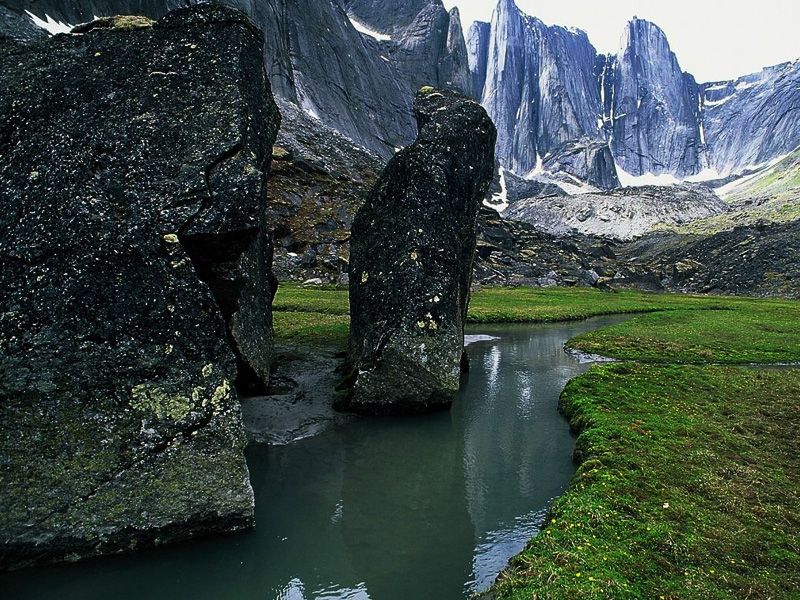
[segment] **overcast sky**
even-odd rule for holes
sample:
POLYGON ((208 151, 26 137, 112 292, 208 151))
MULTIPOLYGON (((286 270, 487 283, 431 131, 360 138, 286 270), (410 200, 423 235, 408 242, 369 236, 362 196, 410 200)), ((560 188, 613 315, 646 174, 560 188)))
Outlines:
MULTIPOLYGON (((577 27, 586 31, 595 47, 602 52, 616 52, 625 23, 634 15, 653 21, 665 31, 683 69, 692 73, 701 82, 735 78, 766 66, 800 58, 800 0, 628 0, 515 0, 523 12, 538 17, 546 23, 577 27)), ((489 21, 497 0, 444 0, 446 7, 459 6, 466 30, 474 20, 489 21)))

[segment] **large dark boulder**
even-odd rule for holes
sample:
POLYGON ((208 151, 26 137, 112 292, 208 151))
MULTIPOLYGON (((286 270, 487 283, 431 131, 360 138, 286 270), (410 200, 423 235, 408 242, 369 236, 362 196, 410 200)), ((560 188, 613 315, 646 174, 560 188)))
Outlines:
POLYGON ((485 111, 476 102, 459 94, 424 87, 415 99, 414 108, 419 127, 419 138, 392 159, 353 222, 350 267, 351 335, 348 362, 348 392, 338 407, 364 413, 418 413, 449 406, 459 386, 463 338, 475 250, 478 211, 493 176, 496 130, 485 111))
POLYGON ((271 301, 274 290, 270 239, 265 235, 266 174, 280 119, 266 80, 262 52, 263 37, 241 12, 205 5, 171 13, 154 24, 132 17, 103 20, 77 34, 22 45, 8 40, 0 44, 0 374, 0 568, 107 553, 186 538, 205 532, 236 530, 253 525, 253 495, 243 454, 245 441, 235 385, 263 385, 272 365, 271 301))

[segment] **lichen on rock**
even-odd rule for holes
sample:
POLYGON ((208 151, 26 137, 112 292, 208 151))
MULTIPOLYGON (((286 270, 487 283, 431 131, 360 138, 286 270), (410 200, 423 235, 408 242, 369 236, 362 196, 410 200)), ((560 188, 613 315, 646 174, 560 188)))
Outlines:
POLYGON ((272 359, 272 250, 266 222, 266 177, 280 120, 263 67, 263 36, 240 12, 212 4, 175 11, 154 24, 128 17, 72 35, 23 44, 7 40, 0 44, 0 261, 0 461, 0 569, 117 552, 214 532, 233 531, 253 525, 254 501, 243 453, 245 438, 234 380, 267 382, 272 359))
POLYGON ((358 412, 376 414, 425 412, 449 406, 459 387, 463 349, 463 337, 476 245, 478 212, 493 176, 496 130, 486 113, 476 102, 455 92, 422 88, 413 105, 420 130, 416 142, 398 153, 389 163, 353 222, 350 265, 351 333, 345 395, 340 399, 339 408, 358 412))
POLYGON ((111 29, 118 29, 125 30, 151 27, 156 22, 146 17, 135 15, 117 15, 117 16, 97 18, 87 23, 74 27, 71 32, 76 34, 81 33, 87 33, 93 30, 106 28, 111 29))

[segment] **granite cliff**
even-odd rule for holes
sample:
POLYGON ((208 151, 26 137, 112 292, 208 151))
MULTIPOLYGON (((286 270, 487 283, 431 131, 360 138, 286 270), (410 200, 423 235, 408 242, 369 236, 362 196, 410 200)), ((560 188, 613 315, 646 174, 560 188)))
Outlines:
POLYGON ((519 11, 513 0, 499 0, 490 23, 473 23, 467 41, 473 89, 499 127, 498 160, 520 175, 540 172, 542 161, 556 162, 545 169, 552 172, 564 171, 601 188, 615 182, 617 176, 669 175, 679 179, 700 174, 722 177, 746 171, 749 166, 766 163, 800 146, 800 114, 797 109, 800 98, 800 62, 784 63, 734 81, 698 84, 693 76, 683 71, 662 29, 650 22, 635 17, 626 26, 617 55, 599 55, 583 31, 548 25, 519 11), (606 145, 611 161, 560 168, 561 144, 606 145))

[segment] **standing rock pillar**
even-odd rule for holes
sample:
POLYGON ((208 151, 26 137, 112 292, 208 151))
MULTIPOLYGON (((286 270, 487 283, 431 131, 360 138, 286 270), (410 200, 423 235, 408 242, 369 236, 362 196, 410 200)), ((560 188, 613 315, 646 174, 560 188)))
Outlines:
POLYGON ((413 103, 419 131, 416 141, 393 157, 356 217, 352 229, 350 274, 351 327, 346 394, 339 400, 339 408, 367 414, 415 414, 448 407, 459 387, 463 339, 475 250, 478 211, 493 176, 496 128, 480 104, 457 93, 424 87, 413 103))

